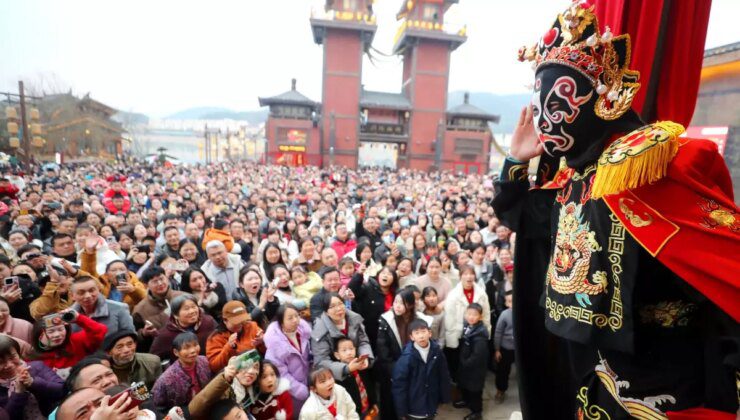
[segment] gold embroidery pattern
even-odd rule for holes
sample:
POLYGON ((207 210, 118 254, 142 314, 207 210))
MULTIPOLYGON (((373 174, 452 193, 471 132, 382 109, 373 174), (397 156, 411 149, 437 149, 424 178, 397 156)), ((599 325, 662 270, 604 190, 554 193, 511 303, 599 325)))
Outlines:
MULTIPOLYGON (((621 286, 620 277, 623 271, 622 264, 622 255, 624 251, 625 228, 613 213, 610 217, 612 222, 608 245, 608 259, 611 264, 611 273, 613 294, 612 296, 609 315, 598 313, 588 309, 582 302, 587 299, 576 300, 582 306, 566 305, 561 304, 549 298, 549 287, 546 287, 545 307, 550 318, 557 322, 564 318, 570 318, 582 323, 593 325, 599 328, 609 327, 612 331, 616 331, 623 326, 623 305, 621 299, 621 286)), ((604 284, 604 292, 606 292, 607 274, 598 270, 593 276, 595 284, 604 284)), ((553 285, 550 281, 553 263, 551 262, 548 272, 547 279, 548 284, 553 285)))
POLYGON ((580 420, 584 419, 593 420, 601 420, 603 419, 610 420, 611 418, 606 411, 597 405, 589 405, 587 391, 588 393, 588 387, 581 387, 578 394, 577 398, 581 403, 582 407, 578 407, 578 419, 580 420))
POLYGON ((509 180, 528 180, 528 164, 516 164, 509 168, 508 175, 509 180), (518 174, 521 170, 523 173, 518 174))
POLYGON ((714 229, 718 227, 723 227, 728 229, 733 232, 740 232, 740 218, 737 216, 735 211, 726 208, 720 205, 713 200, 708 199, 704 199, 698 203, 701 210, 708 214, 701 219, 703 219, 700 225, 708 229, 714 229))
POLYGON ((697 305, 687 302, 680 301, 665 301, 652 305, 647 305, 639 310, 642 323, 647 324, 654 324, 666 328, 670 328, 686 326, 691 320, 695 311, 697 310, 697 305))
POLYGON ((629 206, 634 204, 634 200, 627 198, 619 198, 619 208, 625 216, 634 227, 642 227, 650 225, 653 221, 652 217, 649 213, 644 213, 643 218, 633 212, 629 207, 629 206))
POLYGON ((630 133, 609 145, 599 158, 598 162, 599 166, 615 165, 624 161, 628 158, 638 156, 646 152, 651 149, 672 141, 685 131, 682 125, 669 121, 660 121, 643 127, 630 133))
MULTIPOLYGON (((598 272, 593 275, 592 282, 588 282, 589 267, 592 253, 601 249, 595 238, 595 233, 589 229, 589 223, 582 220, 582 205, 574 203, 569 203, 560 209, 558 225, 554 249, 547 275, 548 282, 554 290, 562 294, 595 295, 606 292, 607 283, 606 276, 598 272)), ((590 303, 587 296, 575 296, 583 308, 590 303)))
POLYGON ((620 394, 620 388, 628 389, 630 385, 629 381, 619 380, 615 372, 611 370, 606 360, 601 359, 599 364, 595 367, 595 371, 602 384, 617 402, 629 413, 631 417, 638 419, 657 420, 666 420, 669 418, 656 406, 668 402, 672 404, 676 404, 676 399, 671 395, 663 394, 655 396, 646 397, 642 400, 633 398, 623 397, 620 394))

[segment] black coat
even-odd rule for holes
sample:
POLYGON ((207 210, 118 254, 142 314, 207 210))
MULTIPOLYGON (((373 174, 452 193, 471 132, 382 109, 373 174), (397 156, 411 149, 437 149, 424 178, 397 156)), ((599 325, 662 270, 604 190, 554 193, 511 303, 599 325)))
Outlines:
POLYGON ((471 391, 479 391, 483 389, 485 382, 487 371, 486 367, 490 354, 488 346, 489 335, 483 323, 481 322, 472 327, 466 327, 460 345, 459 355, 460 359, 457 382, 459 387, 471 391))
POLYGON ((400 417, 411 415, 431 417, 436 413, 439 404, 448 403, 451 399, 451 383, 447 363, 444 354, 435 341, 431 340, 426 364, 411 341, 407 344, 393 371, 392 391, 396 414, 400 417))
POLYGON ((381 376, 387 379, 391 378, 394 366, 401 354, 403 349, 402 344, 397 337, 398 332, 392 310, 379 318, 378 324, 377 347, 375 351, 376 359, 375 366, 381 376))
POLYGON ((363 276, 355 273, 348 285, 355 296, 353 303, 353 311, 361 315, 364 319, 364 326, 372 347, 374 351, 378 351, 376 345, 377 341, 380 316, 385 312, 385 296, 376 280, 372 278, 367 281, 367 283, 363 283, 363 276))

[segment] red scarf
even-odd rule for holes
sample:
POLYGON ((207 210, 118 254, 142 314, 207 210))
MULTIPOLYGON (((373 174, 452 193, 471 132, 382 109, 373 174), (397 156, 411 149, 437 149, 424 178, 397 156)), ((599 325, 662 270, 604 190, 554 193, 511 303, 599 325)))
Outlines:
POLYGON ((474 293, 474 288, 469 289, 471 290, 467 290, 463 289, 464 294, 469 304, 471 304, 473 303, 474 293))
POLYGON ((393 302, 394 298, 393 294, 389 292, 385 295, 384 304, 384 311, 387 311, 391 309, 393 302))
POLYGON ((332 404, 326 407, 333 417, 336 417, 337 414, 336 399, 332 404))
POLYGON ((359 371, 353 371, 352 374, 358 386, 358 389, 361 401, 361 412, 366 413, 370 406, 369 400, 366 388, 360 376, 359 371))

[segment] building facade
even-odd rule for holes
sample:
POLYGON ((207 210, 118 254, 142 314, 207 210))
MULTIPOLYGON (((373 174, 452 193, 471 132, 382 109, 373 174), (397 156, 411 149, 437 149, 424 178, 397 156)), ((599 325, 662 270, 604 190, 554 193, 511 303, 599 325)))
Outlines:
POLYGON ((310 20, 314 42, 323 46, 322 98, 319 104, 298 93, 295 89, 274 97, 260 98, 260 106, 270 106, 266 134, 268 142, 268 158, 271 162, 289 164, 341 165, 353 168, 368 166, 425 170, 452 170, 465 173, 487 172, 492 138, 488 123, 498 122, 498 116, 488 114, 471 104, 467 95, 463 104, 447 109, 449 73, 452 52, 467 40, 465 28, 448 28, 444 22, 444 13, 458 0, 411 0, 404 2, 396 17, 401 23, 394 40, 393 53, 404 59, 400 92, 380 92, 365 90, 362 84, 362 61, 372 42, 377 28, 371 0, 327 0, 323 12, 313 15, 310 20), (300 139, 296 147, 291 139, 300 139), (292 108, 290 113, 281 112, 286 108, 292 108))

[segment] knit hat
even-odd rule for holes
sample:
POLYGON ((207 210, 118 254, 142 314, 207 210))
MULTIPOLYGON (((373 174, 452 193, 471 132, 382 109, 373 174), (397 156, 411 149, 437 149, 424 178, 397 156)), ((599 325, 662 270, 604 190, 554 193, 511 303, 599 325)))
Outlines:
POLYGON ((137 343, 137 333, 132 330, 128 330, 124 329, 116 332, 105 338, 102 346, 102 350, 106 352, 110 351, 114 347, 117 342, 126 337, 132 337, 135 343, 137 343))

